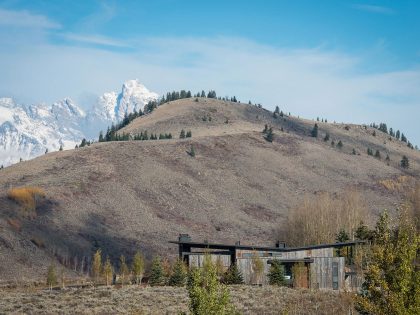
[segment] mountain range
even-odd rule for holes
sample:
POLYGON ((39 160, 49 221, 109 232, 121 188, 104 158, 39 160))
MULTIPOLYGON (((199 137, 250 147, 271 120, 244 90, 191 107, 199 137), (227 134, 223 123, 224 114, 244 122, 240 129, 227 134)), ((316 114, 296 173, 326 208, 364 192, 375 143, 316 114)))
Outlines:
POLYGON ((51 104, 44 103, 29 105, 17 103, 14 99, 6 97, 0 99, 0 165, 7 166, 17 162, 22 159, 27 160, 43 154, 47 151, 57 151, 61 147, 68 149, 72 148, 84 138, 89 139, 96 138, 99 131, 105 129, 113 123, 120 121, 125 115, 135 111, 143 110, 145 104, 158 98, 158 94, 150 91, 136 79, 125 81, 120 92, 108 92, 98 97, 94 104, 83 108, 89 108, 85 111, 69 97, 51 104))

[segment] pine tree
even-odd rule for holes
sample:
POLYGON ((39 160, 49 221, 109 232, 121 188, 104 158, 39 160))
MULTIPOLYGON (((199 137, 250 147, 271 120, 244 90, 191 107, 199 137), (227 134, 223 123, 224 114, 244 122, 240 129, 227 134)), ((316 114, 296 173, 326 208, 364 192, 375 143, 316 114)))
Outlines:
POLYGON ((266 123, 263 130, 263 134, 266 134, 268 131, 268 126, 266 123))
POLYGON ((192 136, 192 132, 191 131, 187 131, 186 136, 186 138, 191 138, 192 136))
POLYGON ((63 151, 63 145, 60 145, 59 150, 59 151, 63 151))
POLYGON ((286 283, 284 275, 284 268, 278 260, 272 260, 268 275, 270 285, 284 286, 286 283))
POLYGON ((343 145, 342 141, 340 139, 339 142, 337 144, 337 148, 342 149, 343 145))
MULTIPOLYGON (((46 148, 45 153, 46 155, 48 152, 48 148, 46 148)), ((76 146, 77 146, 77 145, 76 144, 76 146)))
POLYGON ((409 168, 409 162, 408 157, 404 155, 402 158, 402 160, 400 162, 401 167, 406 169, 409 168))
POLYGON ((326 133, 325 138, 324 136, 324 140, 325 142, 329 141, 330 137, 329 133, 326 133))
POLYGON ((341 230, 337 233, 336 238, 336 242, 340 243, 345 242, 350 240, 350 238, 348 234, 344 229, 339 229, 341 230))
POLYGON ((153 260, 152 262, 151 273, 149 280, 149 284, 152 286, 158 286, 163 284, 164 280, 164 274, 162 265, 161 260, 159 256, 156 256, 153 260))
POLYGON ((183 261, 179 259, 173 264, 172 271, 170 278, 169 279, 169 285, 174 286, 184 286, 186 281, 187 273, 187 269, 183 261))
POLYGON ((105 278, 107 287, 110 283, 111 278, 112 280, 113 274, 113 268, 109 258, 107 255, 105 263, 103 267, 103 271, 105 278))
POLYGON ((401 141, 406 143, 407 141, 407 139, 405 135, 404 134, 403 132, 401 135, 401 141))
POLYGON ((375 158, 380 159, 381 159, 380 151, 378 150, 376 150, 375 154, 375 158))
POLYGON ((316 138, 318 135, 318 126, 315 122, 315 124, 311 132, 311 136, 316 138))
POLYGON ((184 139, 186 136, 185 131, 183 128, 180 133, 180 139, 184 139))
POLYGON ((372 240, 373 236, 373 231, 369 229, 369 228, 367 225, 366 226, 362 220, 359 224, 355 231, 354 237, 358 240, 372 240))
POLYGON ((194 146, 192 144, 190 148, 190 153, 189 153, 191 157, 195 157, 196 153, 195 152, 194 146))
POLYGON ((48 269, 47 276, 47 285, 48 285, 50 290, 52 290, 52 287, 57 284, 57 277, 55 269, 55 266, 52 264, 51 264, 48 269))
POLYGON ((119 271, 121 280, 121 284, 124 285, 129 274, 129 269, 126 263, 126 259, 124 255, 121 255, 120 258, 120 267, 119 271))
POLYGON ((92 266, 92 275, 96 284, 99 283, 100 278, 102 271, 102 264, 101 249, 98 249, 95 253, 93 257, 92 266))
POLYGON ((274 137, 274 135, 272 127, 270 127, 267 132, 265 138, 268 142, 272 142, 274 137))
POLYGON ((101 131, 100 130, 99 137, 98 141, 100 142, 104 142, 105 138, 104 140, 103 132, 101 131))
POLYGON ((137 252, 134 257, 133 260, 132 269, 136 284, 141 284, 142 278, 144 271, 144 259, 140 252, 137 252))
POLYGON ((209 257, 205 256, 203 268, 193 268, 189 274, 187 285, 188 293, 190 300, 189 305, 190 313, 196 315, 219 314, 232 315, 237 313, 233 305, 231 304, 230 299, 229 292, 226 286, 222 285, 218 280, 216 268, 209 257))
POLYGON ((399 141, 400 138, 400 132, 401 131, 397 130, 395 136, 399 141))
POLYGON ((233 284, 242 284, 243 282, 243 277, 241 272, 238 268, 237 264, 235 263, 233 263, 226 272, 223 278, 223 282, 226 284, 232 285, 233 284))
POLYGON ((358 154, 357 153, 355 149, 356 148, 353 148, 352 153, 354 155, 358 154))
POLYGON ((372 134, 372 136, 374 136, 375 138, 376 134, 376 131, 374 130, 372 134))

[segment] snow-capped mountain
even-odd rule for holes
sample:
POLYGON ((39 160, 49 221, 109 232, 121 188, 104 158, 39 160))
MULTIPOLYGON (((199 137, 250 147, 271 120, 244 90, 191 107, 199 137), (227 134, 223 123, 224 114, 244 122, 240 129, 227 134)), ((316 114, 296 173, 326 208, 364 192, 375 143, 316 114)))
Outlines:
POLYGON ((130 80, 124 83, 120 93, 114 92, 103 93, 86 113, 74 102, 69 97, 50 105, 43 103, 29 106, 18 104, 11 98, 0 98, 0 165, 8 166, 22 159, 29 159, 44 154, 46 150, 55 152, 61 145, 65 149, 71 149, 84 138, 91 139, 97 138, 99 131, 105 129, 111 124, 119 121, 127 114, 135 110, 142 110, 147 103, 158 98, 158 94, 151 92, 137 80, 130 80))

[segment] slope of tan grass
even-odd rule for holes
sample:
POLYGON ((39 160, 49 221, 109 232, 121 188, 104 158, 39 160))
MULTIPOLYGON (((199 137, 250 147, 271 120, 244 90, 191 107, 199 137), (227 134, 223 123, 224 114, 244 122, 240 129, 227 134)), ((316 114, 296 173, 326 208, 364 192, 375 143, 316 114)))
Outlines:
POLYGON ((138 250, 144 251, 147 259, 158 253, 174 259, 178 249, 167 241, 177 239, 178 233, 188 233, 197 241, 206 240, 233 243, 239 239, 244 244, 267 245, 274 244, 278 228, 287 218, 289 211, 302 202, 305 196, 326 192, 338 195, 347 190, 355 190, 361 193, 373 217, 382 209, 394 209, 402 202, 401 194, 391 193, 380 185, 378 181, 402 177, 419 178, 420 154, 397 141, 390 141, 379 132, 374 138, 368 128, 352 125, 347 131, 342 124, 319 123, 319 139, 308 136, 314 122, 293 117, 274 119, 270 113, 254 106, 211 100, 195 102, 191 99, 165 104, 149 115, 138 118, 126 127, 126 132, 137 132, 143 130, 156 133, 172 132, 177 137, 181 129, 192 130, 193 137, 186 139, 97 143, 80 149, 50 153, 30 161, 22 162, 2 170, 0 180, 0 275, 3 279, 17 281, 44 279, 47 266, 52 258, 80 274, 86 274, 89 259, 98 247, 116 263, 121 253, 130 258, 138 250), (37 208, 37 217, 32 220, 22 218, 20 230, 8 224, 19 205, 7 198, 7 191, 14 187, 39 187, 48 192, 49 198, 37 208), (368 156, 365 152, 368 146, 388 153, 391 159, 390 163, 368 156), (261 132, 266 123, 274 127, 275 138, 272 143, 265 141, 261 132), (341 150, 321 140, 327 131, 332 139, 340 139, 345 144, 341 150), (402 153, 410 158, 410 169, 404 170, 398 166, 402 153), (193 159, 188 153, 193 144, 197 156, 193 159), (201 120, 204 114, 214 115, 210 122, 201 120), (37 246, 31 239, 43 239, 43 246, 37 246), (351 155, 354 147, 361 155, 351 155))

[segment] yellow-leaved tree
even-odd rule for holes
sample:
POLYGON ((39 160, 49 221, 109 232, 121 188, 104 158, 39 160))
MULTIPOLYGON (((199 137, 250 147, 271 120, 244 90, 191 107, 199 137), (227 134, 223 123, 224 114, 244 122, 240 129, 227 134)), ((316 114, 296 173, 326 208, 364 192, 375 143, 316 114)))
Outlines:
POLYGON ((358 310, 361 314, 390 315, 409 315, 420 314, 420 271, 417 266, 420 241, 419 235, 413 223, 403 211, 399 216, 398 223, 393 229, 387 212, 383 212, 380 217, 376 225, 370 258, 365 275, 365 281, 362 292, 357 298, 357 306, 358 310))

